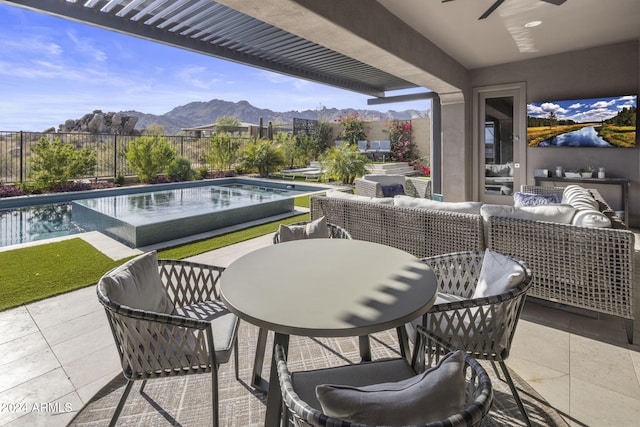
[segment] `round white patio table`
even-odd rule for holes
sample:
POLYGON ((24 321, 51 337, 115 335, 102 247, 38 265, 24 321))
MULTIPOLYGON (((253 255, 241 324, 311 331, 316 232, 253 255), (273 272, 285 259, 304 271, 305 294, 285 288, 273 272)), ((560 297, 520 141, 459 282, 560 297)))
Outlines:
MULTIPOLYGON (((275 332, 274 344, 281 344, 287 350, 290 335, 314 337, 334 337, 359 336, 362 359, 370 358, 368 335, 392 328, 398 328, 426 313, 435 301, 437 286, 435 275, 429 267, 407 252, 377 243, 344 239, 305 239, 272 245, 249 253, 237 259, 226 269, 221 278, 221 296, 228 308, 240 318, 261 328, 275 332)), ((277 372, 272 359, 265 422, 265 426, 279 426, 281 397, 277 372)))

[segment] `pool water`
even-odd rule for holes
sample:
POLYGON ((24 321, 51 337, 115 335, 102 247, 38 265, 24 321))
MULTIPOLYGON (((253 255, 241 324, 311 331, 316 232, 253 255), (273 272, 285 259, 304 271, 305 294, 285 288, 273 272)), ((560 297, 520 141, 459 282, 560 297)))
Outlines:
POLYGON ((291 185, 269 186, 261 182, 257 184, 245 179, 221 180, 220 185, 211 185, 175 188, 157 191, 89 198, 60 203, 0 210, 0 247, 97 230, 132 247, 140 247, 293 211, 295 197, 319 189, 291 185))

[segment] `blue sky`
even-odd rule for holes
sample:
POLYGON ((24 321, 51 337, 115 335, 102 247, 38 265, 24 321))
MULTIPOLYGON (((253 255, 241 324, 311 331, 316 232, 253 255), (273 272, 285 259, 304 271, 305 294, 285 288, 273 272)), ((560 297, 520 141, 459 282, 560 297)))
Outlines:
POLYGON ((430 109, 429 101, 413 102, 368 106, 366 100, 371 97, 266 71, 136 38, 0 3, 0 123, 0 131, 32 130, 41 131, 52 126, 56 127, 68 119, 78 119, 94 110, 115 111, 135 110, 153 114, 163 114, 175 107, 196 101, 208 101, 215 98, 234 102, 245 100, 257 107, 280 111, 328 108, 350 108, 380 110, 430 109))
POLYGON ((628 108, 632 106, 637 106, 637 96, 617 96, 619 97, 597 98, 532 103, 527 105, 527 115, 531 117, 548 117, 551 112, 555 113, 558 120, 569 119, 579 123, 595 122, 614 117, 624 107, 628 108))

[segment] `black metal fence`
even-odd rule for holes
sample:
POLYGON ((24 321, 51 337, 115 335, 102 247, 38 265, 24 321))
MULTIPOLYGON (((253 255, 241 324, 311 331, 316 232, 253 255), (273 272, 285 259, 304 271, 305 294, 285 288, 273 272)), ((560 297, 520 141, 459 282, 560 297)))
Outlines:
MULTIPOLYGON (((58 136, 62 142, 72 144, 77 150, 86 148, 95 150, 97 157, 97 165, 93 176, 83 178, 93 178, 100 179, 132 176, 136 174, 129 168, 126 154, 130 142, 134 141, 136 136, 104 134, 52 133, 28 132, 23 131, 15 132, 0 131, 0 183, 10 184, 27 180, 29 176, 32 152, 31 148, 43 137, 53 140, 58 136)), ((177 155, 188 159, 195 169, 207 165, 206 158, 210 148, 210 137, 201 138, 185 136, 164 136, 164 138, 175 146, 177 155)))

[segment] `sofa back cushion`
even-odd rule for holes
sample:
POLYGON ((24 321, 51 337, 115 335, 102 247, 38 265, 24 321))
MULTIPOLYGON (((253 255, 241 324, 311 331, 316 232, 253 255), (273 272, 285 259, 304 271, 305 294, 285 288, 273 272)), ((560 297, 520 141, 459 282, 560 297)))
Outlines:
POLYGON ((344 199, 357 201, 377 203, 390 205, 394 205, 394 199, 390 197, 382 197, 382 198, 357 195, 336 190, 328 190, 326 193, 326 197, 344 199))
POLYGON ((486 204, 481 207, 481 215, 486 222, 490 216, 494 216, 505 217, 528 220, 552 222, 556 223, 571 224, 573 218, 576 211, 576 209, 569 205, 557 204, 559 205, 549 205, 533 206, 517 207, 505 205, 486 204))
POLYGON ((369 174, 363 176, 362 179, 377 182, 385 186, 389 185, 393 185, 397 184, 404 185, 406 177, 404 175, 384 174, 369 174))
POLYGON ((398 195, 393 198, 395 206, 420 208, 462 213, 476 214, 480 214, 481 202, 443 202, 429 199, 417 198, 406 196, 398 195))

